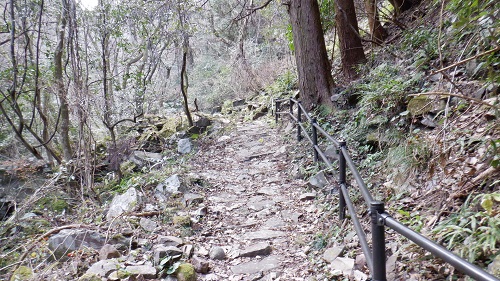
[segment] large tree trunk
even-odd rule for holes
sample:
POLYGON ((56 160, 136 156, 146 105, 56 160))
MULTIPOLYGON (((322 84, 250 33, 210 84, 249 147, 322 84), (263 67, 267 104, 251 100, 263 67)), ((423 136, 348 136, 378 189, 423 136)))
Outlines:
POLYGON ((371 34, 371 40, 378 43, 381 43, 387 38, 388 34, 387 32, 381 24, 379 18, 377 4, 377 0, 365 0, 365 5, 368 21, 371 34))
POLYGON ((356 71, 357 66, 366 62, 366 58, 364 53, 363 48, 359 34, 359 30, 357 22, 355 8, 353 0, 335 0, 335 13, 336 27, 338 32, 341 54, 342 68, 345 75, 348 79, 352 79, 357 76, 356 71))
POLYGON ((320 20, 320 14, 318 4, 316 0, 309 0, 305 1, 297 0, 291 0, 288 7, 291 22, 299 82, 299 86, 301 98, 306 108, 310 109, 319 104, 330 104, 331 89, 335 86, 331 73, 331 68, 328 60, 323 32, 320 20))
POLYGON ((71 143, 69 137, 69 129, 70 125, 69 116, 69 106, 67 96, 67 91, 66 91, 63 79, 63 65, 62 60, 64 48, 64 42, 68 8, 68 4, 66 0, 61 0, 61 15, 60 24, 57 32, 58 34, 58 41, 54 56, 54 72, 55 82, 57 86, 58 97, 60 105, 60 119, 61 117, 59 132, 62 139, 62 147, 64 159, 65 161, 69 161, 72 157, 71 143))

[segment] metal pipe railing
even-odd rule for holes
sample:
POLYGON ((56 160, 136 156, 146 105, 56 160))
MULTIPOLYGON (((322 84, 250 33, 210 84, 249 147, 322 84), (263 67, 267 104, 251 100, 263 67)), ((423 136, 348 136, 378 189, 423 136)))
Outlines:
POLYGON ((381 217, 385 225, 407 238, 424 249, 430 252, 435 256, 445 261, 463 273, 477 280, 486 281, 499 281, 496 277, 486 272, 480 268, 456 255, 440 245, 412 230, 399 222, 386 213, 383 213, 381 217))
POLYGON ((439 258, 450 264, 460 271, 479 281, 500 281, 499 279, 478 267, 459 257, 448 250, 402 224, 385 212, 383 202, 374 200, 348 152, 345 141, 337 141, 318 125, 316 119, 311 117, 299 101, 291 98, 287 99, 276 100, 275 119, 278 123, 278 115, 288 114, 297 125, 297 137, 298 141, 305 137, 313 147, 314 161, 322 159, 329 169, 334 170, 332 163, 318 145, 318 132, 337 147, 339 165, 338 169, 339 177, 339 219, 344 221, 346 209, 348 210, 368 265, 374 281, 386 281, 385 226, 389 227, 439 258), (348 167, 357 184, 364 200, 370 211, 371 222, 372 246, 371 250, 353 204, 350 198, 346 177, 348 167), (312 137, 307 132, 302 122, 302 114, 310 122, 312 137), (280 105, 289 101, 289 112, 279 112, 280 105), (297 105, 297 116, 294 116, 294 105, 297 105))

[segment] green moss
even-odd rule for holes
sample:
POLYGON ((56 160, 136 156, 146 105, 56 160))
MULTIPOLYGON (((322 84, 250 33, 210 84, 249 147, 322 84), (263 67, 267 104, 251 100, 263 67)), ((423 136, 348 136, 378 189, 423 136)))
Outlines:
POLYGON ((52 197, 46 197, 39 200, 38 203, 39 208, 44 209, 46 209, 59 213, 66 209, 68 209, 69 205, 66 201, 66 200, 56 197, 50 196, 52 197))
POLYGON ((197 278, 194 266, 188 263, 183 263, 185 264, 182 264, 177 268, 176 275, 178 281, 196 281, 197 278))
POLYGON ((191 220, 189 216, 175 216, 174 215, 173 220, 174 225, 179 226, 190 226, 191 224, 191 220))
POLYGON ((408 103, 407 108, 409 112, 410 112, 412 116, 416 116, 425 114, 432 110, 432 101, 426 96, 415 96, 415 97, 411 99, 408 103))
POLYGON ((11 281, 16 281, 29 280, 33 278, 33 274, 32 269, 26 266, 20 266, 19 268, 15 270, 10 280, 11 281))
POLYGON ((78 279, 78 281, 101 281, 101 278, 94 274, 91 273, 87 273, 85 274, 78 279))

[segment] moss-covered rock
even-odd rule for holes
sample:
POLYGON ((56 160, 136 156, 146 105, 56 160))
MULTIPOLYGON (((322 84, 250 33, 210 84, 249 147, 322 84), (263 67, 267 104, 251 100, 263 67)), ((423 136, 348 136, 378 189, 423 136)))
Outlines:
POLYGON ((197 278, 194 266, 193 265, 188 263, 183 263, 185 264, 182 264, 177 268, 176 275, 178 281, 196 281, 197 278))
POLYGON ((183 226, 187 227, 191 226, 191 220, 189 216, 174 216, 173 219, 173 224, 177 226, 183 226))
POLYGON ((91 273, 87 273, 85 274, 78 279, 78 281, 101 281, 102 279, 98 276, 94 274, 91 273))
POLYGON ((33 278, 33 273, 32 269, 26 266, 20 266, 19 268, 15 270, 10 280, 11 281, 18 281, 29 280, 33 278))

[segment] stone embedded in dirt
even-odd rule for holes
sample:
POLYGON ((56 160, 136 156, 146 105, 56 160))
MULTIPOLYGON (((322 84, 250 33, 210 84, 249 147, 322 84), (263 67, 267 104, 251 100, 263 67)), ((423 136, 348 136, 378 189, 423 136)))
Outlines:
POLYGON ((130 155, 129 160, 131 161, 136 165, 137 165, 138 170, 148 165, 152 165, 162 161, 163 157, 163 155, 159 153, 146 152, 142 151, 135 151, 130 155))
POLYGON ((248 257, 265 256, 269 255, 271 253, 272 249, 269 243, 265 242, 261 242, 263 243, 258 243, 250 246, 246 248, 243 250, 241 250, 238 256, 241 257, 248 257))
POLYGON ((176 272, 176 276, 178 281, 196 281, 197 279, 197 277, 194 266, 191 264, 187 263, 183 263, 177 268, 176 272))
POLYGON ((301 213, 294 212, 290 210, 284 210, 280 212, 283 219, 292 221, 294 224, 298 223, 299 218, 303 216, 302 215, 301 213))
POLYGON ((275 202, 271 200, 267 200, 261 199, 260 200, 261 196, 257 196, 255 197, 250 199, 248 203, 247 204, 248 208, 255 211, 260 211, 264 209, 265 208, 270 208, 274 206, 275 206, 275 202))
POLYGON ((156 270, 153 266, 149 265, 132 265, 130 266, 126 266, 124 270, 120 270, 124 275, 126 277, 133 277, 133 280, 137 280, 137 279, 142 277, 144 279, 152 279, 156 278, 156 270))
POLYGON ((242 236, 243 239, 256 240, 262 240, 276 238, 286 236, 286 233, 282 231, 266 230, 260 230, 258 231, 245 233, 242 236))
POLYGON ((331 268, 335 270, 339 270, 345 275, 346 275, 350 276, 352 272, 354 265, 354 259, 341 257, 338 257, 330 263, 331 268))
POLYGON ((368 275, 367 275, 364 273, 358 270, 354 270, 352 275, 353 275, 354 280, 357 281, 364 281, 368 280, 368 275))
POLYGON ((322 188, 328 184, 328 182, 323 171, 322 171, 313 176, 309 179, 309 184, 313 186, 321 189, 322 188))
POLYGON ((316 198, 317 194, 316 192, 309 192, 311 193, 306 193, 301 195, 299 198, 301 201, 305 201, 312 200, 316 198))
POLYGON ((199 257, 195 256, 191 259, 192 266, 193 265, 196 272, 204 274, 208 273, 209 269, 209 262, 199 257))
POLYGON ((206 216, 208 212, 208 208, 205 206, 202 207, 198 209, 193 213, 191 213, 195 216, 200 217, 206 216))
POLYGON ((190 152, 191 152, 192 148, 192 143, 190 139, 189 138, 179 139, 177 146, 177 151, 181 154, 186 154, 190 152))
POLYGON ((92 248, 98 250, 105 245, 106 238, 97 232, 84 229, 63 229, 59 233, 52 236, 48 239, 48 246, 51 251, 56 259, 59 259, 66 256, 69 253, 82 247, 92 248))
POLYGON ((164 258, 168 256, 171 257, 179 256, 179 258, 182 256, 183 252, 182 250, 176 247, 172 246, 158 245, 154 245, 153 248, 154 260, 154 264, 158 265, 161 261, 164 258))
POLYGON ((345 248, 344 244, 340 246, 338 246, 326 249, 323 255, 323 259, 328 262, 330 263, 332 262, 339 256, 344 252, 345 248))
POLYGON ((115 258, 119 258, 121 255, 121 253, 117 250, 115 246, 110 244, 105 244, 99 251, 99 259, 101 260, 105 260, 115 258))
POLYGON ((333 145, 331 145, 326 148, 324 153, 327 158, 332 162, 338 159, 339 155, 337 147, 333 145))
POLYGON ((171 194, 185 191, 184 187, 180 178, 176 173, 168 178, 162 183, 159 184, 156 188, 156 192, 164 195, 166 194, 170 195, 171 194))
POLYGON ((97 275, 101 277, 108 277, 111 273, 120 269, 120 263, 115 259, 109 259, 107 260, 102 260, 95 263, 86 271, 86 274, 93 274, 97 275))
POLYGON ((269 219, 263 224, 263 228, 270 229, 278 229, 282 227, 286 226, 286 224, 283 220, 278 217, 273 217, 269 219))
POLYGON ((364 254, 360 254, 356 256, 355 263, 357 267, 357 268, 361 269, 362 268, 366 265, 366 258, 364 254))
POLYGON ((150 219, 146 218, 141 218, 139 223, 141 227, 145 230, 149 232, 152 232, 156 230, 157 226, 158 226, 156 222, 150 219))
POLYGON ((279 267, 280 265, 280 261, 278 257, 276 256, 270 256, 258 261, 252 261, 233 266, 231 267, 231 271, 235 274, 253 274, 255 273, 269 271, 279 267))
POLYGON ((223 260, 226 258, 226 254, 223 248, 222 247, 214 246, 216 247, 212 247, 209 253, 209 257, 214 260, 223 260))
POLYGON ((141 197, 140 193, 134 188, 129 188, 124 194, 118 195, 114 197, 110 205, 106 218, 109 221, 121 215, 126 212, 130 212, 134 210, 140 203, 141 197))
POLYGON ((194 249, 193 245, 187 244, 182 247, 182 250, 185 256, 188 258, 192 256, 194 249))
POLYGON ((176 247, 180 245, 183 245, 184 243, 183 239, 173 236, 166 236, 160 235, 157 237, 157 241, 159 244, 163 244, 165 246, 172 246, 176 247))
POLYGON ((500 255, 497 255, 493 261, 488 265, 488 272, 493 275, 496 276, 500 276, 500 255))
POLYGON ((183 197, 183 201, 186 207, 192 204, 195 205, 200 204, 204 201, 204 197, 202 195, 194 193, 185 193, 183 197))

